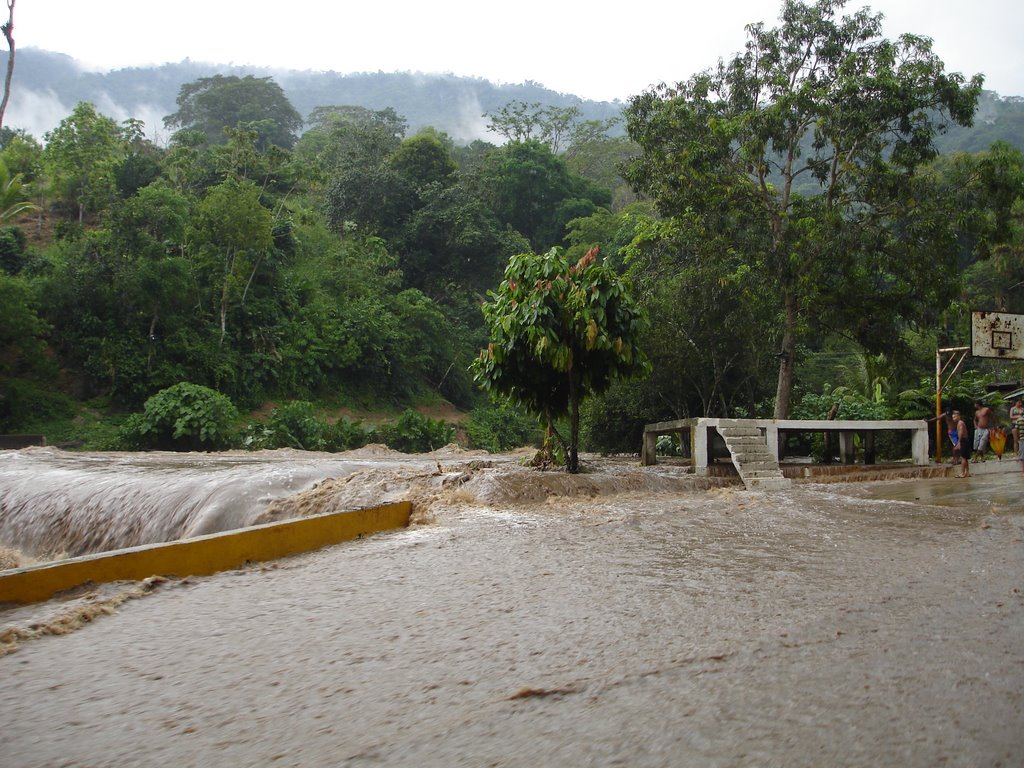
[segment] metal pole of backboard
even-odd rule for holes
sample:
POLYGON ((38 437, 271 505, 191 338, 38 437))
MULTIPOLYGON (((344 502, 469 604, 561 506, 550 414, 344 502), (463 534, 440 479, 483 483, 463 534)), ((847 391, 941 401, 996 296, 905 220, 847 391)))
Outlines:
POLYGON ((936 444, 935 457, 936 463, 942 463, 943 426, 942 409, 943 374, 950 363, 956 360, 956 364, 944 381, 948 382, 959 370, 972 347, 956 347, 954 348, 938 348, 936 355, 936 414, 935 423, 936 444), (951 357, 943 365, 942 360, 943 353, 952 353, 951 357))

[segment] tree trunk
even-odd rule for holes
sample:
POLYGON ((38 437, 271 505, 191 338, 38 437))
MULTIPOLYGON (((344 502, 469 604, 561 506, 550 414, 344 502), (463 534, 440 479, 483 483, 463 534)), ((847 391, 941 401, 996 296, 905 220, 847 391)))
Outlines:
POLYGON ((158 320, 158 309, 154 306, 149 329, 147 349, 148 347, 147 360, 147 376, 151 375, 152 371, 152 367, 151 365, 154 352, 155 330, 158 320))
POLYGON ((579 459, 578 454, 579 432, 580 378, 576 369, 570 369, 569 374, 570 436, 567 460, 567 470, 571 475, 579 472, 579 459))
POLYGON ((797 301, 793 291, 787 291, 785 298, 785 316, 782 349, 780 353, 779 369, 774 416, 775 420, 788 418, 790 410, 790 400, 793 382, 793 374, 795 362, 797 319, 797 301))
POLYGON ((7 0, 7 5, 9 12, 9 16, 7 22, 0 27, 7 41, 9 48, 9 53, 3 92, 2 100, 0 100, 0 128, 2 128, 5 114, 9 99, 15 63, 15 43, 13 35, 14 24, 13 19, 15 0, 7 0))
POLYGON ((226 320, 228 309, 229 294, 230 286, 229 282, 234 266, 236 253, 229 251, 225 263, 225 272, 220 301, 220 337, 218 347, 222 346, 226 335, 226 320))

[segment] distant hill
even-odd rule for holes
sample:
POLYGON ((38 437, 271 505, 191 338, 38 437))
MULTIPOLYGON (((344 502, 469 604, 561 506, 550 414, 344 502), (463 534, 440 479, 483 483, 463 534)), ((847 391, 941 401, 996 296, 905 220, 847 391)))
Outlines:
POLYGON ((162 117, 177 111, 176 100, 181 84, 217 74, 245 76, 272 77, 286 93, 292 104, 305 118, 315 107, 331 105, 356 105, 374 109, 393 108, 408 120, 410 133, 428 124, 447 133, 458 143, 467 143, 475 139, 498 140, 486 130, 485 113, 494 112, 513 100, 562 107, 577 105, 585 119, 605 119, 619 115, 625 104, 618 102, 597 102, 553 91, 533 82, 511 85, 496 85, 486 80, 445 74, 396 73, 369 73, 341 74, 334 72, 282 70, 209 64, 190 61, 145 68, 128 68, 105 72, 88 72, 66 55, 26 47, 17 52, 15 76, 5 124, 13 128, 23 128, 39 138, 65 118, 79 101, 91 101, 101 112, 119 121, 131 117, 145 121, 149 135, 161 142, 166 136, 162 117))
MULTIPOLYGON (((31 48, 18 50, 12 94, 5 121, 6 126, 23 128, 40 139, 72 111, 78 101, 90 101, 103 113, 119 121, 131 117, 145 121, 149 135, 161 144, 167 140, 162 118, 176 111, 176 98, 182 84, 217 74, 274 78, 303 117, 320 105, 355 105, 375 109, 392 108, 408 120, 410 133, 426 125, 446 132, 459 144, 481 139, 496 142, 498 137, 487 131, 485 113, 495 112, 513 100, 559 107, 578 106, 584 119, 603 120, 620 115, 624 102, 598 102, 551 90, 533 82, 497 85, 483 79, 443 74, 401 73, 365 73, 341 74, 334 72, 266 69, 194 62, 188 59, 175 64, 100 72, 85 71, 69 56, 31 48)), ((991 91, 983 92, 975 122, 971 128, 954 127, 937 141, 941 151, 978 152, 1000 139, 1024 151, 1024 96, 1002 97, 991 91)))
POLYGON ((978 107, 973 125, 968 128, 955 126, 938 139, 937 144, 941 152, 966 152, 973 153, 987 150, 995 141, 1004 141, 1024 152, 1024 97, 1018 96, 1002 97, 992 91, 984 91, 978 103, 978 107))

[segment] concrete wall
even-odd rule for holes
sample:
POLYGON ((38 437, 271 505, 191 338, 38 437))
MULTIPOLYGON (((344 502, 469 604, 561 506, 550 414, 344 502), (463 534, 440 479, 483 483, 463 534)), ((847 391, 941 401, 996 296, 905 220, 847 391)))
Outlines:
POLYGON ((60 592, 89 583, 144 579, 154 575, 197 576, 238 567, 250 562, 260 562, 297 554, 382 531, 408 526, 412 502, 405 501, 378 507, 283 521, 168 543, 151 545, 80 557, 0 573, 0 603, 28 603, 46 600, 60 592))

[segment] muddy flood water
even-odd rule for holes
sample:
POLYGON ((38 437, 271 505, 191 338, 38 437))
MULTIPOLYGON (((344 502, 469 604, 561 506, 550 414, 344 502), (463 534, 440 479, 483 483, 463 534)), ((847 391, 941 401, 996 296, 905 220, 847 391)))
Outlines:
MULTIPOLYGON (((252 485, 272 475, 291 478, 262 491, 253 510, 228 515, 246 524, 306 510, 416 498, 414 526, 281 561, 200 578, 108 586, 62 600, 0 611, 0 698, 0 767, 65 766, 1024 766, 1024 474, 797 486, 783 492, 749 493, 738 486, 702 487, 674 469, 592 459, 577 478, 522 469, 512 457, 479 457, 452 452, 418 457, 372 454, 323 458, 323 478, 285 472, 287 462, 315 463, 318 458, 258 455, 244 469, 252 485), (46 632, 92 605, 109 607, 67 634, 46 632)), ((12 530, 39 529, 46 505, 24 499, 12 530)), ((70 459, 54 453, 19 454, 18 478, 32 460, 39 475, 70 459)), ((158 530, 185 530, 213 517, 163 511, 174 523, 145 521, 158 530)), ((112 542, 118 525, 96 506, 87 517, 112 542)), ((207 489, 202 467, 185 467, 180 475, 207 489)), ((17 484, 0 465, 0 488, 17 484)), ((88 471, 74 484, 90 485, 88 471)))

